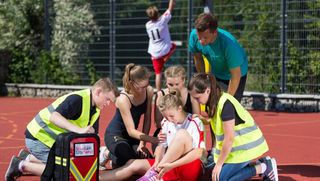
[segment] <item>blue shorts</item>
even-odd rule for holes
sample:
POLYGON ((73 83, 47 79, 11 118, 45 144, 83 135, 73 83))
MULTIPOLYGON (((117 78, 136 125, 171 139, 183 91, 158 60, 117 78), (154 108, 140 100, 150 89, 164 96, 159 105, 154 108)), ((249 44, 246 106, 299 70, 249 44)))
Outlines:
POLYGON ((26 138, 25 141, 26 146, 30 152, 31 154, 44 163, 46 163, 49 154, 50 148, 38 140, 35 140, 26 138))

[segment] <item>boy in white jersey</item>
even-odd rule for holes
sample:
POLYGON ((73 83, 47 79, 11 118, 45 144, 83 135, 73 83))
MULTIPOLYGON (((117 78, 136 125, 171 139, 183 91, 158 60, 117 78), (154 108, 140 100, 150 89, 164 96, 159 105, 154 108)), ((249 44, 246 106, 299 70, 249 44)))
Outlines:
POLYGON ((164 64, 170 57, 173 53, 176 47, 176 45, 171 41, 170 34, 168 26, 168 23, 171 19, 171 12, 173 9, 175 4, 175 0, 170 0, 168 8, 163 15, 159 17, 159 13, 157 7, 151 5, 146 11, 147 16, 150 20, 146 24, 146 30, 148 34, 149 39, 149 43, 148 52, 151 56, 152 61, 156 76, 155 81, 157 91, 161 91, 161 81, 162 71, 164 64))
POLYGON ((181 98, 178 94, 178 91, 173 91, 160 99, 157 105, 160 111, 164 116, 162 123, 163 128, 162 133, 166 135, 166 139, 162 140, 157 147, 155 153, 155 159, 141 159, 129 160, 123 167, 100 174, 99 180, 124 180, 134 175, 141 174, 139 175, 146 174, 137 181, 147 181, 161 179, 165 181, 168 180, 182 180, 197 181, 202 172, 202 168, 200 159, 206 151, 204 137, 204 126, 199 118, 192 118, 192 115, 184 111, 181 98))

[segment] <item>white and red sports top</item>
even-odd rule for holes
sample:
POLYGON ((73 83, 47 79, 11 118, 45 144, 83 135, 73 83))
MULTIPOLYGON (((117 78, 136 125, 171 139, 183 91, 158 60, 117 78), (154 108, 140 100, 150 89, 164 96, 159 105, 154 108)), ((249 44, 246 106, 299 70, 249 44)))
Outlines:
POLYGON ((202 122, 198 117, 194 118, 192 118, 192 114, 188 114, 186 118, 182 124, 176 124, 167 120, 164 118, 161 123, 162 127, 162 133, 166 134, 166 142, 162 143, 163 147, 168 147, 179 129, 186 129, 188 133, 192 136, 193 141, 192 146, 194 148, 204 148, 204 150, 206 146, 205 141, 204 126, 202 122))
POLYGON ((171 13, 168 9, 166 12, 155 21, 151 21, 151 20, 146 23, 146 30, 148 34, 149 38, 149 43, 148 52, 152 57, 157 58, 161 57, 165 55, 170 51, 171 45, 171 39, 169 30, 168 25, 168 23, 171 19, 171 13))

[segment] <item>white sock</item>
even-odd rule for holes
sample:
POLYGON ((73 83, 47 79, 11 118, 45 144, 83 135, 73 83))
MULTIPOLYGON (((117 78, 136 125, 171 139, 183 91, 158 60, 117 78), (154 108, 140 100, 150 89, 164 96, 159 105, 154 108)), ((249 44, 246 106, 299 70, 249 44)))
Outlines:
POLYGON ((23 169, 25 160, 23 160, 19 163, 18 168, 20 172, 23 172, 23 169))
POLYGON ((261 174, 265 172, 267 168, 266 164, 264 163, 259 164, 261 165, 261 174))

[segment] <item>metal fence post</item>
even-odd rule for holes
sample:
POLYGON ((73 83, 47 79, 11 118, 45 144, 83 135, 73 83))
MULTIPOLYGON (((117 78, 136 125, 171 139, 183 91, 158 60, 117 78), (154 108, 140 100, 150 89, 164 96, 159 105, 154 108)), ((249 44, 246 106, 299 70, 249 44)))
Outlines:
POLYGON ((287 13, 286 0, 282 0, 281 5, 281 27, 280 25, 281 31, 281 54, 282 60, 281 80, 281 93, 285 93, 286 91, 286 68, 287 50, 287 33, 286 35, 287 29, 287 13))
POLYGON ((50 0, 44 0, 44 37, 45 35, 44 42, 45 40, 44 45, 44 47, 46 51, 50 51, 50 32, 49 17, 50 19, 49 14, 49 7, 48 2, 50 0))
POLYGON ((115 0, 110 0, 110 16, 109 25, 110 23, 109 34, 110 39, 109 46, 109 65, 110 77, 113 81, 115 77, 114 75, 115 59, 115 0))
MULTIPOLYGON (((189 36, 192 30, 193 13, 193 12, 192 8, 193 4, 192 0, 189 0, 188 7, 188 34, 187 36, 189 36)), ((188 75, 188 76, 189 81, 191 77, 193 72, 192 67, 192 56, 190 52, 188 50, 188 69, 187 67, 188 75)))

